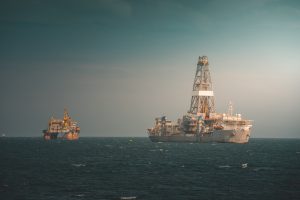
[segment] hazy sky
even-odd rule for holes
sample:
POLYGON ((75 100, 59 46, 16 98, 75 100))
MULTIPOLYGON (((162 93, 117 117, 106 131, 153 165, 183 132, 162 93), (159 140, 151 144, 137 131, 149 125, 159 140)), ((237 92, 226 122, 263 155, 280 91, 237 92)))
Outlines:
POLYGON ((229 99, 233 102, 235 111, 254 121, 252 137, 300 137, 299 125, 300 111, 300 1, 282 0, 210 0, 205 1, 193 0, 74 0, 40 0, 8 0, 0 2, 0 133, 4 133, 8 136, 40 136, 50 116, 62 117, 64 107, 69 109, 71 117, 78 121, 82 129, 81 136, 146 136, 146 128, 152 127, 154 118, 163 114, 167 115, 169 119, 175 120, 188 110, 194 75, 198 56, 208 55, 218 112, 226 112, 229 99))

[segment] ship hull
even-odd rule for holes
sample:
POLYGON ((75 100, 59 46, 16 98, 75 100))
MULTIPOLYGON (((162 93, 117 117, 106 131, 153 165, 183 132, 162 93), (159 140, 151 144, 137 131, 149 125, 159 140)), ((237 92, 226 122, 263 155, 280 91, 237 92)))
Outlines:
POLYGON ((44 132, 44 139, 47 140, 54 140, 58 138, 59 132, 50 132, 52 133, 45 131, 44 132))
POLYGON ((69 132, 65 133, 59 132, 50 132, 44 131, 44 139, 47 140, 63 139, 68 140, 78 140, 79 138, 79 133, 77 132, 69 132))
POLYGON ((63 137, 64 139, 69 140, 78 140, 79 138, 79 134, 76 132, 72 133, 74 132, 67 132, 69 133, 65 133, 63 137))
POLYGON ((249 140, 250 134, 250 130, 237 131, 233 130, 216 130, 213 132, 200 135, 191 134, 191 135, 186 134, 182 134, 166 136, 149 136, 149 139, 153 142, 175 142, 202 143, 214 142, 225 143, 247 143, 249 140))

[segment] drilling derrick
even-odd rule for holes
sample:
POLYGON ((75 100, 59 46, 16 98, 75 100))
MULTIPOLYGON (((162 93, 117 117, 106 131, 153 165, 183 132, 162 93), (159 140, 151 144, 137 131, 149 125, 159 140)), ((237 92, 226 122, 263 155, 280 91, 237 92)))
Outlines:
POLYGON ((214 98, 214 94, 213 94, 211 78, 209 68, 208 57, 206 56, 202 56, 204 57, 199 57, 195 76, 193 85, 193 89, 190 108, 189 113, 196 115, 202 115, 206 117, 207 118, 209 117, 210 113, 215 113, 214 98))

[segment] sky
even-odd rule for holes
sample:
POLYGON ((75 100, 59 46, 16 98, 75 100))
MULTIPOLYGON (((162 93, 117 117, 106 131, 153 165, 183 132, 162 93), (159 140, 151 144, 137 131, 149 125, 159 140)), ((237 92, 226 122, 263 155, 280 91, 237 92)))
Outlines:
POLYGON ((147 137, 146 129, 153 126, 155 117, 165 115, 172 120, 176 120, 189 110, 192 87, 198 56, 208 55, 215 96, 216 110, 221 113, 226 112, 229 101, 233 102, 234 112, 241 113, 243 118, 255 120, 251 135, 255 137, 272 138, 300 138, 299 124, 300 112, 300 2, 296 0, 180 0, 51 0, 5 0, 0 3, 0 133, 9 136, 41 136, 51 116, 62 118, 64 108, 68 109, 72 118, 79 122, 82 137, 89 136, 130 136, 147 137))

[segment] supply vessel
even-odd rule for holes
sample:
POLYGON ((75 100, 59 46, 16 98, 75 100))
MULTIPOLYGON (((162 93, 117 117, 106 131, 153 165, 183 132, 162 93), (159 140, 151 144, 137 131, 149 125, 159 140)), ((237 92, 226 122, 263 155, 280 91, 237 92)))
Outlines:
POLYGON ((189 111, 175 122, 168 120, 166 116, 159 117, 155 119, 154 127, 147 129, 150 140, 154 142, 196 142, 200 143, 205 142, 242 143, 247 143, 249 140, 253 121, 242 118, 242 114, 233 114, 233 106, 230 101, 227 113, 217 113, 215 110, 215 100, 209 68, 208 56, 203 56, 198 59, 196 72, 194 80, 191 101, 189 111))
POLYGON ((63 119, 56 119, 52 117, 50 119, 48 123, 48 128, 44 130, 43 131, 43 136, 45 140, 60 139, 72 140, 76 140, 79 139, 80 127, 76 124, 78 124, 76 121, 72 120, 68 113, 68 112, 65 108, 64 110, 64 115, 63 119))

